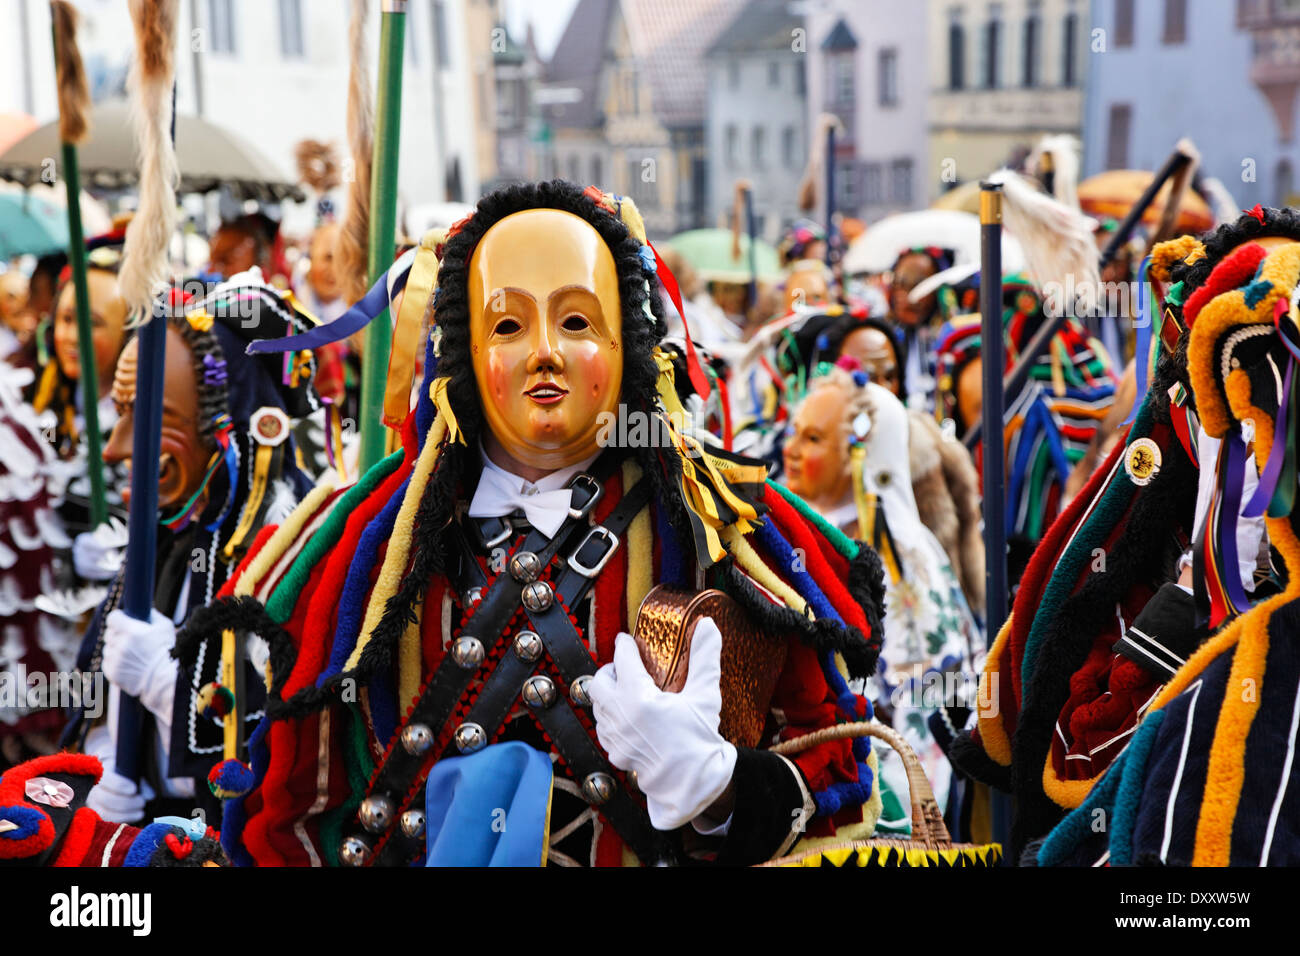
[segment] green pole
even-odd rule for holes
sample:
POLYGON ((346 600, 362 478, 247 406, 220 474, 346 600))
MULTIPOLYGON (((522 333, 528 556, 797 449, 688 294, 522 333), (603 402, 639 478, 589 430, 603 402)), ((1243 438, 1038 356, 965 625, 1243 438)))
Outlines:
MULTIPOLYGON (((370 204, 371 208, 368 254, 368 268, 371 284, 392 264, 395 249, 396 209, 405 26, 407 0, 383 0, 382 12, 376 116, 370 204)), ((378 463, 385 456, 386 428, 381 419, 392 333, 388 311, 386 310, 366 327, 361 386, 360 467, 363 471, 378 463)))
POLYGON ((69 230, 69 260, 75 292, 81 391, 88 455, 87 464, 91 488, 89 507, 91 528, 95 528, 107 520, 100 429, 98 415, 99 387, 90 316, 85 239, 79 204, 80 186, 78 152, 74 143, 62 142, 63 168, 69 230))

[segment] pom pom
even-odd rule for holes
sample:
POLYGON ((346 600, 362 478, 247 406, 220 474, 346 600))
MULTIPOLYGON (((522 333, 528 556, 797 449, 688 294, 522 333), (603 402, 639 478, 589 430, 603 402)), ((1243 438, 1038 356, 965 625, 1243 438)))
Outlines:
POLYGON ((226 800, 243 796, 252 790, 255 782, 253 771, 245 763, 230 758, 214 766, 207 777, 210 791, 219 799, 226 800))
POLYGON ((196 700, 196 709, 199 715, 205 718, 213 720, 224 717, 234 709, 234 696, 230 689, 214 681, 205 685, 200 690, 196 700))

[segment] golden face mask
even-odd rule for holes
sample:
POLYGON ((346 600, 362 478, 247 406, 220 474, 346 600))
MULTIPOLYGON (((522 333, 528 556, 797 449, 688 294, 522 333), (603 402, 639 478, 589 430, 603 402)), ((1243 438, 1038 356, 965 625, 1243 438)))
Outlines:
POLYGON ((512 214, 490 227, 478 244, 469 263, 469 299, 472 363, 482 408, 493 438, 513 463, 531 469, 557 470, 581 462, 599 451, 600 413, 617 410, 623 375, 621 310, 617 272, 612 253, 595 229, 579 217, 561 210, 535 209, 512 214))

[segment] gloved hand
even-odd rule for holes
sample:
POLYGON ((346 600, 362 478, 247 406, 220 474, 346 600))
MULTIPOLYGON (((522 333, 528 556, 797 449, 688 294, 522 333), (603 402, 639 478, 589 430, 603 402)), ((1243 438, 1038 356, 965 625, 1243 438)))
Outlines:
POLYGON ((156 609, 152 609, 149 623, 138 621, 121 610, 111 611, 105 622, 102 669, 106 677, 126 694, 140 698, 145 707, 170 723, 178 663, 168 655, 175 642, 175 625, 156 609))
POLYGON ((74 569, 79 578, 89 581, 106 581, 114 577, 121 565, 124 556, 121 546, 122 537, 119 533, 116 525, 102 525, 93 531, 78 534, 73 541, 72 554, 74 569))
POLYGON ((736 748, 718 733, 721 704, 720 674, 721 635, 714 621, 705 617, 697 625, 692 642, 686 683, 680 694, 660 691, 646 671, 633 637, 623 632, 617 635, 613 663, 600 668, 589 684, 598 739, 615 768, 636 773, 639 787, 646 797, 651 823, 658 830, 673 830, 695 819, 721 796, 730 783, 737 757, 736 748))
POLYGON ((136 823, 144 817, 146 800, 137 785, 115 771, 112 760, 101 758, 105 770, 99 783, 91 789, 87 796, 86 804, 106 821, 114 823, 136 823))

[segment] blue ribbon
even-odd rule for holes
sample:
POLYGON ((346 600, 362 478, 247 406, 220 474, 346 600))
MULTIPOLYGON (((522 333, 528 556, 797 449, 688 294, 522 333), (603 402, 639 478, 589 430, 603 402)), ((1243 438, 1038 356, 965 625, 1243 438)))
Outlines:
POLYGON ((254 341, 247 346, 247 355, 313 349, 340 341, 364 328, 387 308, 391 297, 403 289, 409 276, 409 267, 395 276, 391 292, 388 287, 389 272, 382 274, 362 299, 357 302, 335 321, 314 327, 305 332, 280 338, 254 341))

